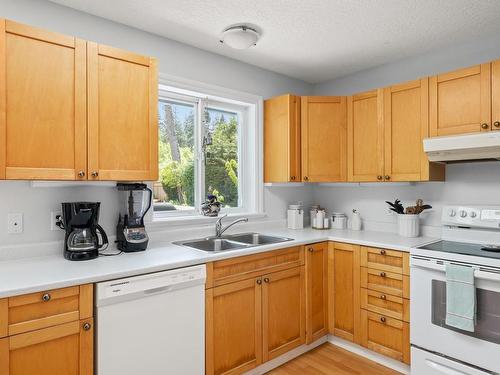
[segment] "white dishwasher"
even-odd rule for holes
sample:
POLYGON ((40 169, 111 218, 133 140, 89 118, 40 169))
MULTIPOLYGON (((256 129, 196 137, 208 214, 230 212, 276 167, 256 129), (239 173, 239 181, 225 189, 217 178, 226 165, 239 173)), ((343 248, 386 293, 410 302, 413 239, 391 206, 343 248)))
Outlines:
POLYGON ((204 302, 206 269, 203 265, 172 270, 100 283, 96 285, 97 351, 97 375, 201 375, 205 373, 204 367, 205 355, 204 330, 205 313, 204 302))

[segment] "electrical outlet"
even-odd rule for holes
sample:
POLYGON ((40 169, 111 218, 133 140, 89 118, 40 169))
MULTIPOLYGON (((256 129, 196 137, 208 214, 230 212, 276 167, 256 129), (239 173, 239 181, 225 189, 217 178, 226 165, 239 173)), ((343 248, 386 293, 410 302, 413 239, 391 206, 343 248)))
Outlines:
POLYGON ((8 233, 11 234, 19 234, 23 232, 23 214, 21 213, 9 213, 8 216, 8 233))
POLYGON ((50 230, 52 231, 56 231, 61 229, 56 223, 60 221, 61 219, 62 212, 60 211, 51 211, 50 216, 50 230))

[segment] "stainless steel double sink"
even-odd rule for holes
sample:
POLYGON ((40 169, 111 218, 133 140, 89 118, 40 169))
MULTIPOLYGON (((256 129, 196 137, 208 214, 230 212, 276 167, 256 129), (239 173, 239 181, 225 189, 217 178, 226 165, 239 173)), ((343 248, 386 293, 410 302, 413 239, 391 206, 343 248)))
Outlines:
POLYGON ((283 237, 266 235, 252 232, 248 233, 220 236, 222 237, 210 237, 199 239, 180 241, 172 242, 175 244, 208 252, 214 252, 241 249, 290 241, 294 239, 283 237))

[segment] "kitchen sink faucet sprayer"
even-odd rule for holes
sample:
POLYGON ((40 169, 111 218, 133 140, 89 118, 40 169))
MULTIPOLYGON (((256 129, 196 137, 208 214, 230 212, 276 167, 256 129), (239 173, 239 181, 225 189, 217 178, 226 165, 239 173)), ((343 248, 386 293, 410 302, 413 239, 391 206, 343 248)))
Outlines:
POLYGON ((223 228, 222 225, 222 219, 228 215, 226 213, 225 215, 221 217, 216 221, 215 228, 215 236, 217 237, 221 237, 224 232, 232 226, 240 222, 248 222, 248 218, 241 218, 234 221, 223 228))

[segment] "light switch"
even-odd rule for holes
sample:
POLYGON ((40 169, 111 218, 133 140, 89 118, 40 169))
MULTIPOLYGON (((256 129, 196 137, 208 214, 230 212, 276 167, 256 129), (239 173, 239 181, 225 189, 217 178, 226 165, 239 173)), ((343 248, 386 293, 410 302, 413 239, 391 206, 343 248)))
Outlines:
POLYGON ((19 234, 23 232, 23 214, 21 213, 9 213, 8 216, 8 233, 11 234, 19 234))

